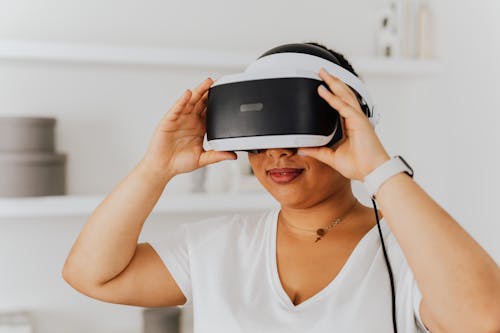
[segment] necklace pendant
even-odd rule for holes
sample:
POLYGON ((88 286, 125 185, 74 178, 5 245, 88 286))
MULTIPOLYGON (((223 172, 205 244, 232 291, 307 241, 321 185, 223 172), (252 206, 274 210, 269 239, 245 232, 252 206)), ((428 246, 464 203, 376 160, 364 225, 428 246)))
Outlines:
POLYGON ((316 239, 315 243, 319 241, 326 233, 325 229, 321 228, 319 229, 317 229, 316 233, 318 237, 316 239))

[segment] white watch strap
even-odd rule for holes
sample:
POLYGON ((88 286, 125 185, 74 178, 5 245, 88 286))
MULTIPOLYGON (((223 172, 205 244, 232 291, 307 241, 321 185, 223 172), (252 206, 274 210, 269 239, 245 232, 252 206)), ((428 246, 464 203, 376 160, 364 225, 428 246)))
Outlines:
POLYGON ((365 187, 368 193, 372 199, 375 199, 375 195, 382 184, 390 178, 395 175, 401 172, 405 172, 411 177, 413 177, 413 171, 406 161, 400 156, 396 156, 391 159, 385 162, 378 167, 365 177, 364 182, 365 187))

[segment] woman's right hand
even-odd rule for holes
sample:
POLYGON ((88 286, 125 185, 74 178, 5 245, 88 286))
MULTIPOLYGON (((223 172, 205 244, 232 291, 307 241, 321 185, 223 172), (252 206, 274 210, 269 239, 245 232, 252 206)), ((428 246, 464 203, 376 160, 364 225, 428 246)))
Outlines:
POLYGON ((201 167, 224 160, 238 158, 234 152, 208 151, 203 150, 203 139, 206 132, 206 101, 208 97, 208 90, 214 81, 208 78, 195 89, 186 91, 160 121, 156 128, 142 163, 160 174, 164 179, 169 179, 178 174, 189 172, 201 167))

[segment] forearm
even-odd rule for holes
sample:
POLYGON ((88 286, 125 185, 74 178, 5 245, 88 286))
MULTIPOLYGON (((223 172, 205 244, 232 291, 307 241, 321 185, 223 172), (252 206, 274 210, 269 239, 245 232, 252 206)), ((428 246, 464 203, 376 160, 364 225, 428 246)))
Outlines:
POLYGON ((91 215, 77 239, 66 261, 63 274, 66 277, 77 278, 81 283, 96 284, 105 283, 118 275, 127 267, 135 252, 139 235, 145 221, 157 202, 170 178, 160 174, 141 161, 113 190, 100 204, 91 215))
POLYGON ((496 263, 467 232, 415 182, 405 174, 401 173, 391 178, 381 186, 377 194, 377 202, 392 232, 398 241, 407 259, 428 307, 442 322, 444 326, 452 329, 469 327, 482 321, 490 322, 499 316, 500 282, 500 272, 496 263))

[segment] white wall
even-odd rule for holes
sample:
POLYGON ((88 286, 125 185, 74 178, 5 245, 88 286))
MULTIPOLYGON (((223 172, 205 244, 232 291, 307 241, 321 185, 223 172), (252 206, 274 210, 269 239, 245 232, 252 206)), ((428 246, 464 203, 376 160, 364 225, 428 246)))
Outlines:
POLYGON ((232 1, 222 0, 181 2, 156 0, 138 1, 129 0, 87 1, 44 0, 43 2, 35 1, 17 1, 1 0, 0 38, 33 39, 40 40, 143 45, 198 46, 217 50, 224 49, 228 50, 263 51, 281 42, 301 40, 310 38, 332 44, 345 51, 363 55, 370 54, 372 49, 372 33, 373 11, 382 1, 372 1, 356 0, 348 2, 319 0, 310 2, 280 0, 232 1))
MULTIPOLYGON (((142 332, 142 314, 143 308, 105 303, 83 296, 68 285, 61 277, 62 266, 71 246, 86 220, 86 216, 67 216, 67 217, 31 219, 17 219, 10 221, 0 220, 0 308, 0 312, 27 312, 36 333, 71 333, 106 332, 135 333, 142 332)), ((155 241, 170 230, 176 223, 196 221, 211 214, 207 213, 202 215, 196 214, 185 216, 154 214, 150 217, 141 237, 141 241, 155 241)), ((190 322, 185 322, 185 332, 189 332, 190 322)), ((191 309, 187 308, 187 318, 191 313, 191 309)))
MULTIPOLYGON (((495 207, 498 199, 500 159, 500 102, 497 97, 500 84, 500 1, 479 0, 472 2, 438 1, 433 2, 436 23, 435 36, 438 57, 444 65, 444 73, 422 77, 369 76, 365 79, 383 115, 378 133, 391 154, 402 154, 413 164, 418 182, 498 261, 500 257, 499 235, 500 229, 495 207)), ((0 40, 11 39, 163 46, 175 46, 249 52, 258 55, 270 47, 284 42, 315 40, 325 43, 349 56, 372 55, 374 49, 373 12, 383 1, 228 1, 73 1, 64 0, 24 1, 0 0, 0 40)), ((219 69, 201 68, 195 69, 142 66, 97 65, 0 60, 0 114, 46 114, 58 117, 58 150, 68 153, 68 191, 72 194, 89 194, 106 193, 132 168, 144 152, 155 124, 181 92, 209 75, 219 77, 225 73, 219 69)), ((0 309, 27 307, 37 313, 38 332, 57 332, 49 322, 53 318, 66 318, 66 324, 75 323, 75 331, 139 332, 138 314, 126 315, 128 308, 121 309, 78 297, 68 288, 51 279, 59 279, 59 268, 82 220, 69 226, 63 221, 33 221, 22 225, 0 224, 1 274, 0 281, 12 283, 8 297, 0 296, 0 309), (38 262, 37 269, 26 270, 40 279, 25 275, 25 280, 5 277, 5 273, 18 277, 20 273, 4 271, 6 262, 29 260, 30 255, 38 262), (46 240, 36 238, 36 232, 49 228, 53 236, 46 240)), ((172 192, 187 191, 187 175, 171 187, 172 192)))
POLYGON ((500 66, 498 62, 500 58, 500 1, 483 1, 469 2, 436 1, 437 41, 439 55, 446 67, 446 73, 427 81, 416 82, 414 88, 417 93, 408 101, 412 104, 408 137, 409 141, 408 150, 418 164, 422 174, 421 183, 439 196, 439 201, 493 256, 498 262, 500 258, 500 248, 499 244, 500 226, 496 206, 500 196, 497 189, 500 185, 500 176, 498 172, 500 168, 500 102, 496 97, 500 88, 500 66), (421 127, 426 136, 419 135, 421 127))

